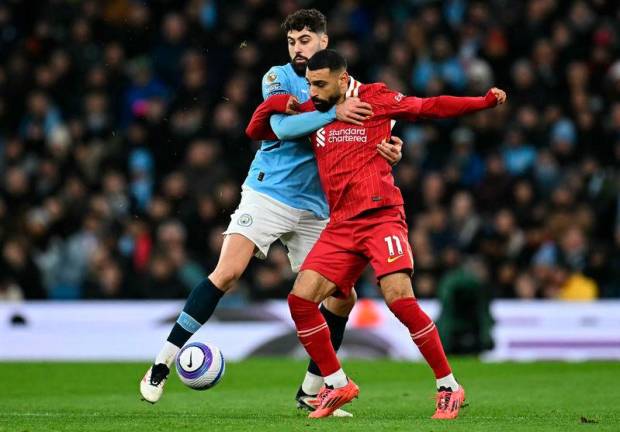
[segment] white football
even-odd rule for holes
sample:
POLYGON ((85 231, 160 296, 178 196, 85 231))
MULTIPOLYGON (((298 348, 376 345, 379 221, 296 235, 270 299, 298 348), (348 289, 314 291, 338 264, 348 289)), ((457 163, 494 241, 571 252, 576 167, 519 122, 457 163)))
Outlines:
POLYGON ((225 361, 220 349, 211 344, 205 344, 198 342, 193 342, 184 346, 177 355, 176 360, 176 365, 177 373, 181 381, 190 388, 198 390, 206 390, 216 385, 221 379, 225 372, 225 361))

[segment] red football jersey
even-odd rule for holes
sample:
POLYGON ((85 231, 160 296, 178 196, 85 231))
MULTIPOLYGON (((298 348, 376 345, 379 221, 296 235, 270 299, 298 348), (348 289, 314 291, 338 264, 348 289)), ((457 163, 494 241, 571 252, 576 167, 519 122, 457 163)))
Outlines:
MULTIPOLYGON (((357 97, 373 106, 373 116, 361 126, 354 125, 340 121, 335 121, 313 133, 311 139, 317 162, 321 182, 329 205, 331 222, 349 219, 369 209, 399 205, 403 205, 403 199, 399 188, 395 186, 391 165, 377 153, 377 146, 382 140, 391 136, 391 130, 395 119, 415 120, 420 109, 422 99, 414 97, 407 97, 391 90, 384 83, 362 84, 352 78, 345 97, 357 97)), ((312 111, 314 107, 310 102, 300 106, 305 111, 312 111)))
MULTIPOLYGON (((438 96, 426 98, 407 96, 390 90, 383 82, 365 85, 351 78, 346 97, 358 97, 372 106, 374 115, 361 126, 357 126, 337 120, 313 133, 311 139, 318 166, 321 183, 329 204, 331 221, 336 222, 351 218, 369 209, 399 205, 404 202, 400 191, 394 184, 391 165, 377 153, 377 145, 385 138, 389 138, 394 121, 398 119, 413 121, 420 117, 427 118, 448 118, 466 114, 495 106, 498 102, 491 88, 483 97, 438 96)), ((256 109, 246 130, 247 135, 254 140, 277 138, 270 126, 269 118, 274 112, 285 113, 290 95, 272 95, 256 109)), ((300 111, 311 111, 315 109, 311 99, 300 106, 300 111)))

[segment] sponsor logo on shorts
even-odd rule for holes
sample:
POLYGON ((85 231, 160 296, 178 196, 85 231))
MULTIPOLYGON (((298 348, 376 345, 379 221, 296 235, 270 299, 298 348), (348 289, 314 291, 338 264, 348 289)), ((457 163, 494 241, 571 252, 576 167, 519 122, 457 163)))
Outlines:
POLYGON ((240 216, 237 221, 238 225, 246 227, 251 225, 253 222, 252 216, 248 214, 244 214, 240 216))
POLYGON ((388 257, 387 260, 388 263, 391 263, 403 257, 405 255, 400 255, 398 256, 388 257))

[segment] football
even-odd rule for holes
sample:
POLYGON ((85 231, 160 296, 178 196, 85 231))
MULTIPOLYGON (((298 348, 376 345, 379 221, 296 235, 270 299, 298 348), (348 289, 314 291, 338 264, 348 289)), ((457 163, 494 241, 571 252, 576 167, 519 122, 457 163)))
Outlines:
POLYGON ((189 387, 196 390, 206 390, 211 388, 219 382, 225 373, 225 361, 220 349, 211 344, 205 344, 198 342, 194 342, 186 345, 180 350, 176 358, 176 369, 179 377, 182 382, 189 387))

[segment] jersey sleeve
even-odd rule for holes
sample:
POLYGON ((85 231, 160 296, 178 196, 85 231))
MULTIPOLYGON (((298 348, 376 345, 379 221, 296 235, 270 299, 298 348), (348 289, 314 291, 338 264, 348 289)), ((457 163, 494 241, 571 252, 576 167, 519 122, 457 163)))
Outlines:
POLYGON ((421 98, 410 96, 406 96, 384 87, 378 91, 373 100, 373 106, 377 110, 377 114, 387 117, 412 121, 418 118, 432 118, 437 119, 455 117, 493 107, 497 104, 497 100, 494 94, 489 90, 485 96, 479 97, 460 97, 443 95, 434 97, 425 98, 421 98))
POLYGON ((264 76, 262 82, 262 95, 264 100, 265 100, 274 95, 281 94, 292 93, 292 90, 288 78, 282 69, 278 66, 273 66, 264 76))
POLYGON ((281 140, 290 140, 302 137, 307 136, 330 123, 336 119, 335 107, 326 112, 312 111, 294 115, 281 115, 275 114, 271 116, 270 121, 271 128, 277 137, 281 140))
POLYGON ((246 129, 247 136, 256 141, 261 140, 276 140, 277 138, 270 125, 270 118, 272 114, 285 112, 290 95, 286 94, 277 95, 271 96, 264 101, 256 108, 246 129))
POLYGON ((420 113, 422 108, 422 99, 417 97, 406 96, 401 93, 392 90, 385 86, 381 86, 368 102, 372 104, 375 115, 395 119, 400 119, 412 121, 420 117, 420 113))

